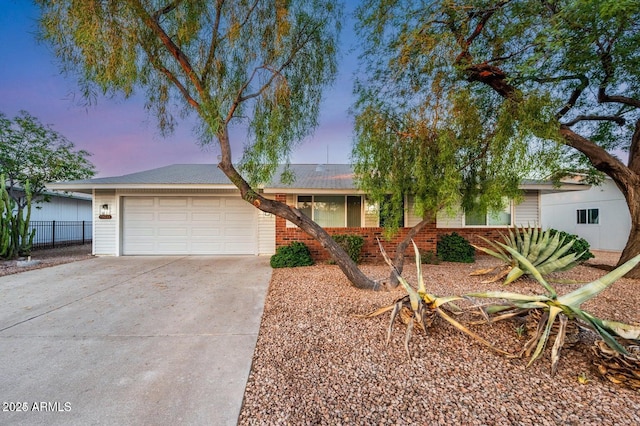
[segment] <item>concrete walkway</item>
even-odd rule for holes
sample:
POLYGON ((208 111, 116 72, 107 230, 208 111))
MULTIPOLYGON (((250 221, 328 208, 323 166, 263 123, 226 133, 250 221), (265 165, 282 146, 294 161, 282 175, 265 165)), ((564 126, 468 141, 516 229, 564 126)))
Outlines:
POLYGON ((0 364, 3 368, 0 377, 0 424, 41 425, 178 425, 236 425, 255 346, 271 271, 266 257, 237 257, 143 257, 97 258, 0 278, 0 364))

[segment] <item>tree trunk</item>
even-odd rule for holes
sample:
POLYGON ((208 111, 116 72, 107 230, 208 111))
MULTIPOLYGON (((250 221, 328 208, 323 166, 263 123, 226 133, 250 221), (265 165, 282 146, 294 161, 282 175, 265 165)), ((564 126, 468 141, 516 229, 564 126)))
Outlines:
MULTIPOLYGON (((629 167, 625 166, 622 162, 594 143, 578 135, 567 127, 562 125, 561 132, 568 144, 587 156, 594 167, 612 178, 624 196, 631 216, 631 228, 628 239, 617 266, 619 266, 640 253, 640 174, 633 168, 640 168, 640 151, 634 147, 638 145, 633 142, 629 154, 629 167)), ((631 278, 640 278, 640 265, 636 267, 624 276, 631 278)), ((640 136, 640 132, 635 132, 634 139, 640 136)))
MULTIPOLYGON (((423 219, 423 220, 410 229, 410 230, 402 241, 397 245, 395 254, 394 259, 394 264, 399 274, 401 275, 403 271, 404 260, 405 256, 404 254, 411 240, 432 220, 428 219, 423 219)), ((393 272, 391 272, 389 280, 390 284, 389 287, 393 288, 397 287, 399 283, 398 276, 393 272)))
MULTIPOLYGON (((631 218, 631 230, 627 242, 619 260, 617 266, 619 266, 639 254, 640 254, 640 184, 636 184, 635 186, 630 186, 629 195, 625 194, 631 218)), ((637 266, 625 275, 627 278, 640 278, 640 267, 637 266)))
MULTIPOLYGON (((348 279, 357 289, 380 290, 382 284, 369 278, 359 269, 355 263, 336 241, 320 226, 295 208, 291 207, 284 203, 268 199, 262 196, 254 190, 250 186, 238 172, 230 161, 230 151, 225 155, 225 144, 221 143, 223 153, 221 161, 218 166, 240 191, 243 199, 262 211, 270 213, 290 221, 299 227, 316 240, 326 249, 348 279)), ((226 137, 225 134, 219 137, 226 137)))

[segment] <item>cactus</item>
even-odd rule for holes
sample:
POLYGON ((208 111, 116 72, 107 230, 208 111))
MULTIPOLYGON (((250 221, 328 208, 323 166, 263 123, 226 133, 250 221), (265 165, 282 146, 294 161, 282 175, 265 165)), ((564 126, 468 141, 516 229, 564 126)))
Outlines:
POLYGON ((12 233, 12 203, 5 186, 5 179, 4 175, 0 175, 0 181, 2 184, 0 190, 0 258, 9 258, 11 253, 12 233))
POLYGON ((18 256, 24 256, 29 255, 35 235, 35 230, 29 230, 31 209, 32 193, 28 181, 25 187, 26 207, 26 217, 24 216, 25 210, 19 208, 15 214, 13 213, 16 203, 9 195, 4 183, 6 182, 4 176, 0 174, 0 181, 2 184, 0 190, 0 258, 12 259, 18 256))
POLYGON ((36 229, 29 230, 31 211, 32 194, 29 181, 27 181, 25 185, 25 195, 27 202, 24 209, 19 209, 14 218, 15 232, 16 230, 17 236, 15 241, 16 251, 19 256, 26 256, 30 255, 34 237, 35 235, 36 229), (26 208, 26 217, 22 216, 26 208))

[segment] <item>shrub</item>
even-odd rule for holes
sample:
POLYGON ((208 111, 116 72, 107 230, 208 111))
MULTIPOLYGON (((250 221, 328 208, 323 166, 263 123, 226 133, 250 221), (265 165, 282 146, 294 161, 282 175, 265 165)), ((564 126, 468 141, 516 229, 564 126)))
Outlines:
POLYGON ((277 249, 276 254, 273 255, 270 260, 270 264, 272 268, 296 267, 303 266, 309 266, 314 264, 314 262, 307 246, 301 242, 293 242, 287 246, 282 246, 277 249))
POLYGON ((427 250, 429 251, 421 251, 420 254, 420 260, 422 264, 432 264, 436 265, 440 263, 440 260, 436 254, 436 253, 431 250, 427 250))
POLYGON ((355 263, 359 263, 361 260, 361 254, 362 248, 364 244, 364 238, 359 235, 338 234, 331 237, 346 251, 349 256, 355 263))
POLYGON ((585 239, 578 236, 579 235, 570 234, 564 231, 554 230, 556 229, 550 229, 550 236, 553 237, 556 233, 560 233, 560 239, 564 238, 565 243, 575 240, 572 246, 567 252, 568 255, 573 253, 578 254, 585 252, 577 260, 578 262, 582 262, 595 257, 590 250, 590 245, 585 239))
POLYGON ((442 235, 437 243, 437 256, 444 261, 467 263, 471 263, 475 262, 475 250, 471 245, 468 240, 454 232, 452 234, 442 235))

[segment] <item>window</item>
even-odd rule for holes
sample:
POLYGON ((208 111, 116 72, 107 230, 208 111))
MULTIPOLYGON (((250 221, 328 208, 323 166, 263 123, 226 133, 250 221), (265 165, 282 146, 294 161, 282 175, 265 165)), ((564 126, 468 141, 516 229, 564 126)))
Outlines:
POLYGON ((297 208, 304 214, 323 227, 361 227, 362 215, 362 196, 356 196, 317 195, 319 196, 298 196, 297 208))
POLYGON ((599 224, 599 209, 577 209, 577 224, 599 224))
POLYGON ((511 202, 508 202, 504 210, 491 212, 479 209, 467 211, 465 213, 465 226, 512 226, 511 202))

